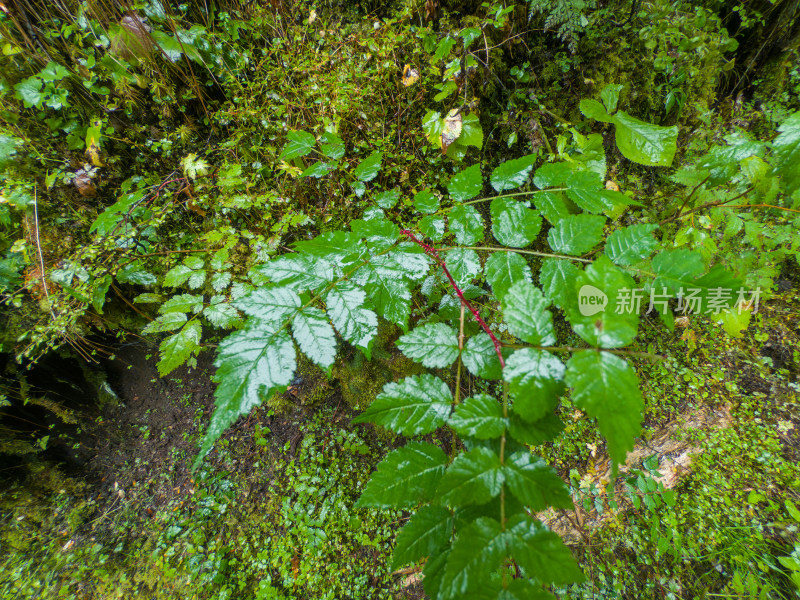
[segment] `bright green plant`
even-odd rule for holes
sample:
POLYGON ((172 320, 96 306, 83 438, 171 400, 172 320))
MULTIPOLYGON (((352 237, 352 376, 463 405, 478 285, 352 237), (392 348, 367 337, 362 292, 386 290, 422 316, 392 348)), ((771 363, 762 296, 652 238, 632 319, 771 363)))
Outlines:
MULTIPOLYGON (((434 598, 457 598, 484 588, 489 598, 511 593, 521 597, 550 597, 542 586, 567 584, 583 577, 564 545, 531 515, 550 506, 565 508, 572 503, 567 489, 554 471, 529 449, 557 436, 563 425, 553 412, 567 387, 575 406, 596 419, 614 464, 623 461, 639 431, 642 405, 636 373, 624 357, 638 330, 638 310, 625 310, 625 293, 639 286, 665 297, 653 306, 669 324, 672 313, 665 299, 695 287, 700 298, 710 299, 717 288, 737 290, 741 283, 719 266, 708 271, 700 252, 672 248, 652 236, 658 225, 646 223, 614 228, 602 247, 608 214, 617 215, 635 202, 627 194, 605 188, 595 160, 548 162, 534 171, 535 155, 502 162, 489 176, 495 196, 479 197, 486 184, 478 164, 466 168, 451 177, 446 198, 431 190, 420 190, 408 204, 421 216, 416 230, 395 225, 385 214, 400 200, 397 191, 377 192, 363 219, 352 221, 350 231, 332 231, 292 245, 295 253, 270 260, 255 269, 262 284, 233 304, 248 316, 243 329, 224 339, 218 348, 216 406, 198 462, 232 421, 290 383, 296 372, 297 348, 328 373, 337 357, 337 335, 370 357, 380 317, 406 331, 396 343, 402 354, 432 371, 389 383, 356 422, 373 422, 412 439, 446 427, 458 438, 448 452, 427 441, 415 440, 387 455, 360 499, 359 506, 417 510, 398 536, 394 557, 395 567, 429 557, 424 567, 426 591, 434 598), (561 310, 580 345, 561 346, 554 327, 554 307, 561 310), (588 312, 581 293, 588 285, 607 294, 607 306, 588 312), (469 376, 485 380, 485 392, 462 398, 461 381, 469 376), (475 208, 478 203, 489 203, 489 228, 496 244, 479 246, 486 234, 485 216, 475 208), (550 223, 546 251, 525 249, 541 237, 544 215, 550 223), (430 304, 411 327, 412 297, 430 304), (528 258, 541 258, 537 288, 528 258), (446 244, 438 248, 420 239, 422 235, 446 244), (602 252, 592 259, 582 257, 588 252, 602 252), (533 174, 534 189, 526 188, 533 174), (484 280, 491 292, 477 285, 484 280)), ((647 164, 670 164, 674 150, 674 129, 658 128, 630 118, 613 117, 626 149, 647 164)), ((315 151, 325 156, 329 138, 293 132, 283 158, 299 160, 315 151)), ((373 180, 381 160, 372 156, 358 164, 351 177, 362 184, 373 180)), ((619 88, 603 95, 611 111, 619 88)), ((735 304, 735 297, 720 304, 720 310, 735 304)), ((318 175, 313 164, 304 176, 318 175)))

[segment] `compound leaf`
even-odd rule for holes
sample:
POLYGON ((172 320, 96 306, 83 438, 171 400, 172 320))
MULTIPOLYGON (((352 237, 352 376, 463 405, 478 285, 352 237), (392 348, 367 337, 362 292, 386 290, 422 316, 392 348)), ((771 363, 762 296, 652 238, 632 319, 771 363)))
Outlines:
POLYGON ((415 513, 397 535, 396 541, 392 557, 392 568, 398 568, 404 565, 415 562, 422 558, 430 555, 444 547, 449 542, 455 523, 455 519, 449 510, 438 506, 424 506, 415 513))
POLYGON ((441 480, 436 491, 437 496, 445 505, 454 506, 459 506, 467 504, 484 504, 499 494, 503 484, 503 467, 500 461, 498 454, 489 448, 478 447, 459 455, 448 468, 441 480))
POLYGON ((622 266, 632 265, 648 257, 657 244, 657 240, 651 235, 659 226, 654 224, 639 224, 615 230, 608 238, 605 247, 605 253, 615 263, 622 266))
POLYGON ((336 338, 335 333, 324 311, 314 307, 306 307, 297 314, 292 321, 292 329, 295 339, 303 353, 311 359, 314 363, 327 372, 330 372, 330 368, 334 362, 336 354, 336 338))
POLYGON ((547 465, 543 459, 532 455, 529 451, 523 450, 515 453, 507 459, 504 469, 506 485, 511 492, 524 504, 528 506, 534 511, 540 511, 551 506, 557 508, 568 508, 573 505, 567 488, 553 468, 547 465))
POLYGON ((491 285, 495 295, 500 300, 512 285, 518 281, 532 281, 531 270, 524 258, 520 255, 514 252, 495 252, 487 259, 485 267, 485 274, 487 282, 491 285))
MULTIPOLYGON (((196 355, 200 348, 200 342, 202 331, 201 325, 196 320, 188 323, 178 332, 162 341, 159 347, 161 357, 157 365, 158 373, 163 377, 185 362, 191 355, 196 355)), ((181 313, 169 313, 172 314, 181 314, 181 316, 186 316, 181 313)))
POLYGON ((458 202, 463 202, 471 199, 480 193, 483 187, 483 182, 479 164, 475 164, 463 170, 452 177, 447 185, 448 191, 452 198, 458 202))

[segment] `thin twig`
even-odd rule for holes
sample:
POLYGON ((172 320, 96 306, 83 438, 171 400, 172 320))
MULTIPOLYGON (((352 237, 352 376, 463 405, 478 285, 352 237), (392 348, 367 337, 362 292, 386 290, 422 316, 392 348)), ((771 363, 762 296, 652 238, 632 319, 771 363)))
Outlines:
POLYGON ((47 302, 49 311, 54 320, 56 317, 52 307, 46 282, 46 274, 40 242, 38 216, 38 204, 37 189, 34 185, 34 216, 35 238, 39 260, 41 279, 43 288, 47 302))

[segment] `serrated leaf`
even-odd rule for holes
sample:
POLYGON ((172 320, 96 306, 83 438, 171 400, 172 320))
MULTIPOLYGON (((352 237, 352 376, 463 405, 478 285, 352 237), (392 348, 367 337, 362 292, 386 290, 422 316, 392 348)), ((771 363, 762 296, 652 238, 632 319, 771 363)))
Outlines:
POLYGON ((328 373, 335 360, 336 352, 336 338, 335 333, 324 311, 314 307, 305 307, 292 319, 292 329, 295 340, 303 353, 322 369, 328 373))
POLYGON ((475 164, 463 170, 452 177, 447 185, 448 191, 452 198, 458 202, 463 202, 472 199, 480 193, 483 187, 483 181, 479 164, 475 164))
POLYGON ((174 267, 167 272, 164 278, 164 286, 176 287, 181 285, 188 280, 190 276, 195 272, 187 266, 182 264, 174 267))
POLYGON ((778 175, 783 181, 783 185, 789 195, 800 189, 800 149, 800 112, 795 112, 778 126, 779 135, 772 142, 773 168, 773 174, 778 175))
POLYGON ((574 354, 567 364, 566 382, 572 389, 572 399, 575 406, 585 411, 592 417, 597 418, 598 427, 608 442, 609 455, 614 462, 620 464, 625 462, 627 452, 634 447, 634 438, 640 434, 643 404, 636 374, 626 361, 615 355, 600 351, 581 351, 574 354))
POLYGON ((454 236, 458 244, 468 246, 473 245, 481 241, 484 235, 484 222, 479 212, 472 205, 456 205, 449 211, 448 215, 449 229, 454 236))
POLYGON ((369 358, 372 341, 378 332, 378 317, 374 312, 363 307, 367 295, 363 290, 353 285, 344 283, 329 291, 325 298, 325 302, 328 308, 328 315, 335 328, 344 339, 363 350, 365 355, 369 358))
POLYGON ((224 271, 226 272, 218 272, 213 274, 210 282, 212 287, 215 291, 220 292, 227 288, 233 278, 230 272, 224 271))
POLYGON ((593 248, 601 241, 606 218, 599 216, 582 214, 569 216, 560 220, 548 233, 548 241, 551 248, 554 252, 580 256, 593 248))
POLYGON ((638 331, 638 320, 640 307, 636 307, 635 296, 644 294, 636 291, 636 284, 630 276, 611 263, 610 259, 602 255, 578 275, 574 284, 576 288, 568 299, 565 311, 574 331, 589 344, 605 348, 614 348, 626 346, 632 342, 638 331), (604 303, 592 304, 593 299, 602 297, 604 303))
POLYGON ((567 195, 577 206, 586 211, 592 213, 600 213, 606 210, 614 210, 615 206, 614 202, 608 199, 609 191, 602 188, 602 180, 596 173, 588 171, 578 171, 569 176, 566 183, 567 189, 567 195))
POLYGON ((221 301, 216 303, 212 303, 203 310, 203 315, 213 326, 224 329, 232 327, 240 321, 240 316, 238 312, 232 304, 221 301))
POLYGON ((536 194, 534 199, 535 205, 538 210, 545 219, 552 224, 555 225, 561 220, 571 215, 571 213, 563 196, 562 192, 549 191, 536 194))
POLYGON ((249 316, 255 317, 261 320, 272 322, 279 322, 297 311, 301 304, 300 299, 296 292, 286 287, 263 287, 234 302, 234 306, 249 316))
POLYGON ((320 258, 313 258, 303 255, 294 255, 289 257, 281 257, 268 262, 258 268, 257 272, 276 284, 299 291, 303 290, 318 291, 334 280, 334 266, 329 262, 320 258))
POLYGON ((394 188, 393 190, 385 191, 380 193, 375 196, 375 202, 380 207, 387 210, 393 208, 397 203, 400 197, 400 192, 394 188))
POLYGON ((513 252, 495 252, 487 259, 485 267, 485 273, 486 281, 491 285, 495 295, 498 299, 502 299, 512 284, 521 281, 532 282, 532 277, 530 268, 522 256, 513 252))
POLYGON ((24 108, 39 107, 46 95, 42 93, 43 80, 35 76, 32 76, 15 85, 16 97, 23 101, 24 108))
POLYGON ((528 348, 524 348, 515 351, 508 359, 503 370, 503 378, 509 385, 509 392, 513 399, 513 411, 529 422, 538 421, 554 408, 565 389, 564 376, 566 369, 562 362, 549 352, 528 348))
POLYGON ((676 294, 693 286, 695 279, 701 275, 705 269, 700 252, 685 249, 673 249, 662 251, 651 260, 651 268, 658 275, 652 285, 657 289, 664 287, 676 294))
POLYGON ((642 224, 631 226, 614 231, 608 238, 605 245, 605 253, 614 263, 624 266, 632 265, 648 257, 657 244, 657 240, 651 235, 659 226, 654 224, 642 224))
POLYGON ((554 440, 564 429, 564 425, 558 416, 551 412, 547 413, 544 417, 529 423, 515 412, 512 412, 508 427, 508 431, 513 439, 520 443, 535 446, 554 440))
POLYGON ((504 467, 505 480, 508 488, 522 503, 528 506, 534 511, 541 511, 548 507, 561 508, 569 508, 573 506, 568 489, 552 467, 548 466, 540 457, 532 456, 529 451, 525 450, 514 453, 508 458, 504 467))
POLYGON ((290 131, 286 134, 289 140, 278 160, 287 161, 304 156, 310 153, 316 142, 313 135, 304 131, 290 131))
POLYGON ((195 462, 195 468, 210 450, 213 444, 238 417, 248 413, 263 400, 289 384, 293 379, 296 369, 296 357, 294 345, 285 329, 262 320, 251 319, 245 329, 233 333, 219 343, 215 364, 217 369, 213 380, 218 384, 215 393, 215 410, 201 445, 201 451, 195 462))
POLYGON ((350 223, 352 232, 357 238, 364 239, 368 244, 371 249, 381 251, 388 248, 397 241, 400 236, 400 231, 397 225, 384 218, 374 218, 370 220, 354 220, 350 223))
POLYGON ((556 162, 554 163, 548 163, 544 164, 537 169, 534 175, 533 181, 535 186, 542 190, 552 187, 557 187, 562 186, 573 172, 575 168, 572 163, 564 162, 556 162))
POLYGON ((494 380, 502 378, 502 368, 493 343, 488 334, 481 333, 470 338, 465 345, 462 355, 462 360, 465 366, 472 374, 487 380, 494 380))
POLYGON ((547 297, 551 299, 556 306, 562 309, 567 306, 569 300, 575 293, 575 283, 579 274, 581 273, 581 269, 568 260, 548 258, 542 262, 542 266, 539 273, 539 281, 542 289, 547 297))
POLYGON ((429 215, 422 218, 418 223, 419 230, 425 237, 433 241, 440 241, 444 236, 446 227, 446 223, 444 217, 436 215, 429 215))
POLYGON ((443 451, 432 444, 420 442, 410 442, 405 446, 389 453, 378 466, 355 506, 360 507, 393 508, 409 508, 430 500, 445 470, 448 460, 443 451))
POLYGON ((453 415, 449 421, 449 425, 459 434, 480 439, 489 439, 501 437, 506 427, 506 421, 503 416, 503 409, 499 402, 489 394, 476 394, 457 406, 453 415))
POLYGON ((424 214, 431 214, 437 212, 440 205, 439 200, 429 189, 418 192, 414 197, 413 205, 418 211, 424 214))
POLYGON ((458 534, 448 557, 444 575, 439 586, 439 597, 447 600, 473 597, 476 591, 485 587, 488 579, 506 560, 512 558, 529 573, 546 583, 565 584, 580 581, 584 578, 568 549, 559 536, 525 514, 514 514, 508 520, 504 529, 497 520, 482 516, 458 534))
POLYGON ((501 300, 501 305, 505 321, 511 334, 526 342, 538 346, 547 346, 555 343, 555 336, 551 313, 546 309, 550 303, 543 295, 541 291, 528 281, 522 280, 512 284, 501 300))
POLYGON ((450 511, 444 508, 436 506, 424 506, 415 513, 397 535, 392 558, 392 568, 396 569, 404 565, 415 562, 436 552, 448 544, 453 531, 455 521, 450 511))
POLYGON ((300 177, 304 177, 321 178, 333 171, 337 168, 338 164, 329 162, 317 161, 300 173, 300 177))
POLYGON ((396 344, 404 355, 428 368, 443 368, 449 366, 456 360, 459 352, 457 334, 452 328, 442 322, 424 325, 416 328, 409 333, 400 337, 396 344))
POLYGON ((494 189, 499 193, 509 189, 513 189, 521 186, 527 182, 530 173, 537 158, 536 155, 528 155, 520 158, 507 161, 495 168, 492 173, 490 178, 490 182, 494 189))
POLYGON ((612 113, 616 110, 619 97, 619 95, 624 86, 623 84, 607 84, 601 92, 601 98, 608 112, 612 113))
POLYGON ((187 281, 187 286, 191 289, 196 289, 201 287, 205 283, 206 277, 206 271, 192 271, 187 281))
POLYGON ((356 167, 353 173, 357 180, 364 182, 370 181, 376 177, 380 170, 381 166, 381 162, 383 154, 380 152, 373 152, 356 167))
POLYGON ((479 275, 481 271, 481 265, 479 255, 474 250, 468 249, 456 248, 446 253, 445 258, 445 264, 453 278, 460 287, 464 287, 479 275))
POLYGON ((450 414, 452 398, 449 388, 441 379, 428 374, 417 376, 410 376, 398 382, 387 383, 368 409, 354 419, 354 423, 372 422, 404 435, 413 435, 430 433, 445 423, 450 414))
POLYGON ((183 324, 187 322, 187 317, 185 313, 179 312, 169 312, 168 314, 161 315, 147 325, 142 331, 143 334, 149 334, 161 332, 173 331, 183 326, 183 324))
MULTIPOLYGON (((462 128, 461 133, 456 143, 450 146, 449 150, 459 147, 464 147, 471 146, 481 149, 483 141, 483 131, 477 115, 473 113, 466 115, 462 115, 462 128)), ((451 155, 448 151, 450 157, 451 155)))
POLYGON ((329 132, 325 132, 320 138, 320 147, 323 154, 328 157, 335 160, 341 159, 345 153, 344 141, 340 137, 333 133, 329 132))
POLYGON ((375 259, 361 269, 353 279, 354 282, 362 286, 367 293, 368 305, 385 319, 398 325, 406 332, 410 312, 411 294, 409 286, 404 277, 405 271, 393 258, 397 255, 390 256, 384 255, 375 259))
MULTIPOLYGON (((161 357, 157 365, 158 372, 162 378, 181 365, 192 355, 196 355, 199 350, 202 331, 200 324, 196 321, 192 321, 185 326, 182 330, 162 341, 159 347, 161 357)), ((179 313, 169 313, 172 314, 181 314, 179 313)))
POLYGON ((537 212, 526 207, 524 203, 509 198, 497 198, 490 204, 490 210, 492 221, 492 231, 496 240, 506 246, 522 248, 531 244, 538 234, 541 228, 542 220, 537 212))
POLYGON ((189 313, 187 312, 197 313, 202 310, 203 304, 203 295, 181 294, 172 297, 162 304, 158 311, 161 314, 176 312, 180 312, 189 313))
POLYGON ((644 122, 631 116, 624 111, 620 110, 614 115, 613 120, 616 127, 615 135, 617 146, 622 154, 630 160, 648 166, 670 166, 672 162, 677 149, 676 143, 678 132, 678 126, 664 127, 644 122))
POLYGON ((444 504, 448 506, 461 506, 467 504, 483 504, 499 494, 504 483, 503 468, 497 453, 487 448, 479 447, 457 456, 442 478, 436 490, 437 498, 444 504))
POLYGON ((582 114, 587 117, 606 123, 614 123, 614 118, 610 116, 608 112, 602 104, 596 100, 590 99, 582 99, 579 106, 582 114))

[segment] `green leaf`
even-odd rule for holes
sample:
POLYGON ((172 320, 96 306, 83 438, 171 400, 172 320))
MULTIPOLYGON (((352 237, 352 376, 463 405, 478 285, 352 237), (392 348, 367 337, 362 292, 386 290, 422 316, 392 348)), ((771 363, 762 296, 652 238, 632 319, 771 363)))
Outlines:
POLYGON ((445 264, 453 278, 459 286, 464 287, 479 275, 481 271, 481 265, 479 256, 474 250, 468 249, 456 248, 447 252, 445 256, 445 264))
POLYGON ((167 272, 164 278, 164 286, 176 287, 181 285, 188 280, 194 271, 185 265, 177 265, 167 272))
POLYGON ((336 338, 335 333, 324 311, 313 307, 305 307, 294 318, 292 322, 292 329, 295 339, 303 353, 307 356, 317 365, 328 373, 335 360, 336 352, 336 338))
POLYGON ((503 485, 503 468, 498 455, 494 451, 484 447, 478 447, 458 456, 448 468, 441 480, 436 491, 437 496, 446 506, 460 506, 468 504, 484 504, 499 494, 503 485))
POLYGON ((566 217, 559 221, 548 233, 548 239, 551 249, 555 252, 579 256, 589 251, 601 241, 606 218, 599 216, 580 214, 566 217))
POLYGON ((265 321, 278 323, 297 311, 301 304, 299 296, 292 290, 286 287, 274 287, 270 288, 262 287, 235 302, 234 306, 248 315, 265 321))
POLYGON ((161 357, 156 366, 161 377, 165 376, 181 365, 192 355, 196 355, 200 348, 200 342, 202 331, 201 325, 196 321, 192 321, 185 326, 181 331, 165 339, 159 346, 161 357))
POLYGON ((624 196, 618 192, 612 192, 602 189, 602 182, 599 176, 595 173, 588 171, 581 171, 571 174, 567 181, 567 195, 576 205, 587 212, 596 213, 600 213, 606 210, 614 210, 616 204, 608 198, 611 193, 613 198, 617 198, 613 194, 624 196))
POLYGON ((459 353, 457 334, 452 328, 443 323, 434 323, 417 327, 408 334, 401 336, 397 342, 398 347, 404 355, 428 368, 443 368, 449 366, 457 359, 459 353))
POLYGON ((534 511, 540 511, 551 506, 555 508, 569 508, 573 506, 567 487, 557 474, 554 469, 547 465, 543 459, 531 455, 530 451, 524 450, 515 453, 508 458, 504 468, 505 480, 509 490, 524 504, 528 506, 534 511))
POLYGON ((513 252, 495 252, 487 259, 485 269, 486 281, 491 285, 495 295, 498 299, 502 299, 512 284, 521 281, 532 282, 532 277, 530 268, 522 256, 513 252))
POLYGON ((448 216, 449 230, 453 233, 458 244, 463 245, 470 246, 482 241, 484 234, 484 222, 479 212, 472 205, 456 205, 449 211, 448 216))
POLYGON ((568 305, 568 301, 574 296, 576 288, 575 283, 581 271, 581 269, 568 260, 560 259, 547 258, 543 261, 539 274, 539 282, 546 296, 551 299, 556 306, 563 309, 568 305))
POLYGON ((150 34, 160 48, 171 62, 175 62, 179 60, 183 54, 181 43, 174 37, 162 31, 154 31, 150 34))
POLYGON ((422 218, 418 223, 419 230, 425 237, 433 241, 439 241, 443 239, 445 233, 446 225, 444 217, 436 215, 429 215, 422 218))
POLYGON ((393 208, 396 204, 400 197, 400 192, 394 188, 393 190, 385 191, 380 193, 375 196, 375 201, 378 206, 387 210, 393 208))
POLYGON ((531 244, 538 234, 541 228, 542 220, 537 212, 526 207, 524 203, 509 198, 497 198, 491 202, 490 209, 492 221, 492 231, 496 240, 505 246, 523 248, 531 244))
POLYGON ((639 224, 616 230, 608 237, 605 247, 605 253, 615 263, 622 266, 629 266, 647 258, 659 242, 651 235, 659 226, 654 224, 639 224))
POLYGON ((220 299, 215 302, 212 298, 212 303, 203 310, 203 315, 213 326, 224 329, 232 327, 240 321, 240 315, 233 305, 227 302, 224 302, 222 297, 217 297, 220 299))
POLYGON ((299 254, 286 256, 272 260, 257 268, 257 273, 276 284, 298 291, 312 290, 317 291, 329 284, 334 278, 334 266, 329 262, 319 258, 313 258, 299 254))
MULTIPOLYGON (((428 110, 423 118, 422 124, 423 132, 431 144, 436 148, 441 148, 441 134, 443 130, 443 120, 440 112, 428 110)), ((462 125, 462 134, 463 132, 463 123, 462 125)))
POLYGON ((574 168, 573 164, 565 162, 557 162, 553 163, 548 163, 544 164, 537 169, 534 175, 533 181, 535 186, 542 190, 552 187, 558 187, 564 185, 569 176, 574 172, 574 168))
POLYGON ((316 162, 304 170, 300 175, 300 177, 305 177, 320 178, 328 174, 337 168, 337 163, 333 163, 318 161, 316 162))
POLYGON ((336 160, 341 159, 345 153, 345 147, 344 142, 340 137, 333 133, 329 132, 325 132, 320 138, 320 147, 323 154, 329 158, 336 160))
POLYGON ((503 409, 499 402, 489 394, 476 394, 457 406, 453 415, 450 419, 449 424, 460 435, 483 439, 499 438, 506 429, 506 421, 503 416, 503 409))
POLYGON ((171 312, 158 317, 149 323, 142 331, 143 334, 149 334, 169 331, 173 331, 183 326, 183 324, 187 322, 187 318, 186 314, 178 312, 171 312))
POLYGON ((585 116, 602 122, 609 123, 615 122, 613 117, 611 117, 602 104, 596 100, 590 99, 582 99, 579 106, 581 113, 585 116))
POLYGON ((364 423, 369 422, 381 425, 403 435, 414 435, 430 433, 445 423, 450 414, 452 398, 449 388, 441 379, 428 374, 417 376, 409 376, 398 382, 387 383, 368 409, 353 419, 353 423, 364 423))
POLYGON ((616 109, 620 93, 624 86, 621 84, 607 84, 601 92, 601 98, 608 112, 613 113, 616 109))
POLYGON ((116 279, 121 283, 130 283, 145 286, 151 286, 156 284, 158 280, 155 275, 144 269, 138 261, 127 266, 116 274, 116 279))
POLYGON ((310 153, 314 146, 316 141, 313 135, 304 131, 290 131, 286 134, 289 140, 278 160, 288 161, 300 157, 305 156, 310 153))
POLYGON ((800 149, 800 112, 795 112, 778 126, 779 135, 772 141, 773 173, 782 178, 784 187, 789 195, 800 189, 800 149))
POLYGON ((381 166, 381 162, 383 154, 380 152, 373 152, 356 167, 353 174, 359 181, 366 182, 370 181, 376 177, 380 170, 381 166))
POLYGON ((476 591, 483 589, 490 577, 507 559, 512 558, 527 572, 533 574, 544 583, 564 584, 581 581, 583 575, 559 536, 525 514, 514 514, 508 520, 504 529, 497 520, 482 516, 458 534, 448 558, 445 572, 440 584, 439 597, 447 600, 474 597, 476 591))
POLYGON ((575 353, 567 364, 566 382, 572 389, 572 398, 575 405, 597 419, 598 427, 607 440, 609 455, 614 462, 620 464, 625 462, 627 452, 633 449, 635 437, 640 434, 643 404, 636 375, 626 361, 615 355, 605 352, 587 350, 575 353))
POLYGON ((367 221, 363 220, 354 220, 350 223, 353 234, 357 237, 365 240, 372 250, 382 251, 387 249, 395 243, 400 236, 400 230, 394 223, 384 218, 374 218, 367 221))
POLYGON ((384 255, 366 266, 353 278, 354 282, 362 286, 367 293, 369 306, 385 319, 398 325, 406 332, 410 312, 411 294, 409 286, 404 277, 405 272, 391 257, 384 255))
POLYGON ((429 443, 411 442, 404 446, 388 454, 378 467, 355 506, 358 507, 395 508, 409 508, 430 500, 444 472, 448 461, 447 457, 441 449, 429 443))
POLYGON ((51 82, 54 81, 59 81, 65 78, 69 75, 69 70, 56 62, 50 61, 42 71, 38 75, 42 80, 51 82))
POLYGON ((564 425, 557 415, 549 411, 543 418, 530 422, 527 421, 512 410, 508 428, 510 434, 513 439, 520 443, 535 446, 554 440, 564 429, 564 425))
POLYGON ((613 117, 616 128, 616 143, 621 153, 630 160, 648 166, 670 166, 672 162, 677 149, 676 143, 678 132, 678 126, 664 127, 647 123, 635 118, 620 110, 613 117))
POLYGON ((422 506, 409 520, 397 535, 391 563, 393 569, 415 562, 424 557, 430 556, 448 544, 455 524, 455 520, 450 511, 444 508, 436 506, 422 506))
POLYGON ((623 347, 631 343, 638 332, 638 320, 639 310, 634 300, 636 284, 630 276, 611 263, 607 256, 602 255, 578 275, 575 284, 576 288, 571 297, 567 298, 566 313, 575 333, 592 345, 607 348, 623 347), (602 298, 602 302, 592 302, 596 298, 602 298))
POLYGON ((494 169, 491 175, 490 181, 492 186, 498 193, 509 189, 513 189, 521 186, 527 182, 530 173, 537 158, 536 155, 531 154, 520 158, 507 161, 503 163, 494 169))
POLYGON ((513 284, 501 299, 501 305, 505 321, 511 334, 524 341, 537 346, 547 346, 556 343, 551 314, 546 308, 550 303, 543 295, 541 291, 528 281, 522 280, 513 284))
POLYGON ((686 290, 694 286, 694 281, 705 269, 700 252, 684 249, 672 249, 660 252, 652 259, 651 268, 657 275, 652 287, 657 289, 664 287, 676 294, 682 290, 686 290))
POLYGON ((565 389, 564 376, 566 369, 562 362, 549 352, 528 348, 524 348, 515 351, 506 362, 503 371, 503 378, 509 385, 509 392, 513 399, 513 411, 529 422, 538 421, 554 408, 565 389))
POLYGON ((465 366, 472 374, 487 380, 496 380, 502 378, 502 368, 493 343, 490 337, 485 333, 481 333, 472 337, 468 340, 462 353, 462 360, 465 366))
POLYGON ((14 86, 16 92, 16 96, 22 101, 25 108, 39 107, 44 100, 45 96, 42 92, 43 81, 37 77, 33 76, 26 79, 14 86))
POLYGON ((428 189, 426 189, 417 193, 414 197, 414 207, 420 212, 424 214, 431 214, 437 212, 440 206, 439 199, 428 189))
POLYGON ((535 205, 543 217, 547 219, 550 223, 554 225, 571 214, 566 202, 561 192, 542 192, 535 195, 535 205))
POLYGON ((463 202, 472 199, 480 193, 483 187, 483 181, 479 164, 475 164, 463 170, 452 177, 447 185, 448 191, 452 198, 457 202, 463 202))
POLYGON ((203 295, 181 294, 172 297, 160 306, 158 312, 162 314, 177 312, 189 313, 187 312, 198 313, 203 309, 203 295))
POLYGON ((462 131, 455 143, 448 148, 448 156, 451 148, 472 146, 481 149, 483 142, 483 131, 477 115, 473 113, 474 114, 462 115, 462 131))
POLYGON ((363 307, 367 294, 361 289, 351 284, 341 283, 327 293, 325 300, 329 316, 335 328, 345 340, 362 349, 366 356, 370 358, 372 341, 377 333, 377 315, 372 311, 363 307))

